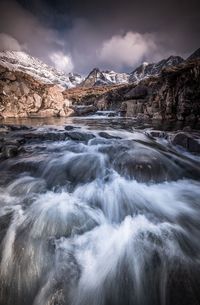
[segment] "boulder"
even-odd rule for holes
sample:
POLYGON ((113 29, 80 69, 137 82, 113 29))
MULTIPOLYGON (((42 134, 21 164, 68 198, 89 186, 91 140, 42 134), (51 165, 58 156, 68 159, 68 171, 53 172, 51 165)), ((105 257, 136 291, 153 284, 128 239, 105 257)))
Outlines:
POLYGON ((172 136, 171 141, 171 142, 173 145, 177 145, 182 147, 191 152, 196 153, 200 153, 200 139, 198 139, 194 137, 190 134, 186 132, 180 132, 172 136))

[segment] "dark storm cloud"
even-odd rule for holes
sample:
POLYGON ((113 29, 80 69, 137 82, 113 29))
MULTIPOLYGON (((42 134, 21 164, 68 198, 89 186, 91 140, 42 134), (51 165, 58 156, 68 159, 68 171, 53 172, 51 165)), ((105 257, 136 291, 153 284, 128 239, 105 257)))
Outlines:
MULTIPOLYGON (((16 42, 25 50, 49 63, 53 63, 59 68, 68 71, 72 69, 76 71, 85 73, 95 66, 102 68, 130 71, 142 61, 153 61, 158 60, 171 54, 187 55, 194 50, 199 47, 199 5, 197 0, 183 1, 146 1, 142 0, 138 1, 125 0, 121 1, 107 0, 66 1, 62 0, 53 1, 25 0, 1 0, 0 5, 0 31, 5 35, 9 35, 17 48, 16 42)), ((0 35, 0 44, 4 43, 0 35)), ((5 37, 8 45, 8 36, 5 37)), ((13 46, 10 41, 9 47, 13 46)))

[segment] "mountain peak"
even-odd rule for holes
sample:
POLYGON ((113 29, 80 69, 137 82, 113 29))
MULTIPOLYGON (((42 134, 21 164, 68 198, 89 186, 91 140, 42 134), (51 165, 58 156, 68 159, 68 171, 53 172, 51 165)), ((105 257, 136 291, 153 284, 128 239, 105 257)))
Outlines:
POLYGON ((119 84, 125 84, 129 82, 129 74, 127 73, 116 73, 118 72, 108 70, 102 71, 101 72, 99 68, 94 68, 88 75, 85 79, 81 84, 83 86, 88 86, 86 87, 93 86, 101 86, 119 84))
POLYGON ((130 75, 129 83, 130 82, 137 82, 145 78, 147 78, 151 76, 155 76, 160 74, 163 68, 170 66, 177 65, 184 61, 180 56, 175 56, 171 55, 166 59, 164 59, 156 63, 153 63, 149 64, 145 62, 135 69, 130 75))

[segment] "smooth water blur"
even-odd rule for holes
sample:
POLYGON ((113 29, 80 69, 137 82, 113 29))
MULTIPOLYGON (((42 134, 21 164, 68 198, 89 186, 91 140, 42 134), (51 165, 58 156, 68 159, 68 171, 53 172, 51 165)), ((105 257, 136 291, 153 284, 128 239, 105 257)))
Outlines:
POLYGON ((51 126, 43 126, 38 123, 34 129, 21 131, 13 131, 12 138, 23 137, 27 138, 20 155, 0 162, 0 293, 0 305, 159 305, 191 305, 200 304, 200 220, 200 164, 197 157, 178 150, 166 140, 149 138, 143 131, 123 127, 124 121, 110 119, 106 124, 103 118, 97 122, 92 119, 73 119, 68 123, 79 128, 73 130, 82 134, 81 141, 68 138, 64 140, 45 140, 44 136, 51 132, 63 132, 62 122, 51 126))

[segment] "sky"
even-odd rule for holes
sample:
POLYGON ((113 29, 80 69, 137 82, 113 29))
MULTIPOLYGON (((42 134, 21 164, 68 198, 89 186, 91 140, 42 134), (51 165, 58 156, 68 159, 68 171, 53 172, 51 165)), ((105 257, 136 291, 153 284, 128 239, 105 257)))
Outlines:
POLYGON ((24 51, 65 72, 74 72, 86 74, 96 66, 103 70, 114 70, 120 72, 131 72, 144 61, 155 62, 172 55, 178 55, 186 57, 200 47, 200 26, 199 17, 200 7, 199 0, 168 0, 164 1, 160 0, 91 0, 48 0, 0 0, 0 51, 8 50, 15 51, 24 51))

